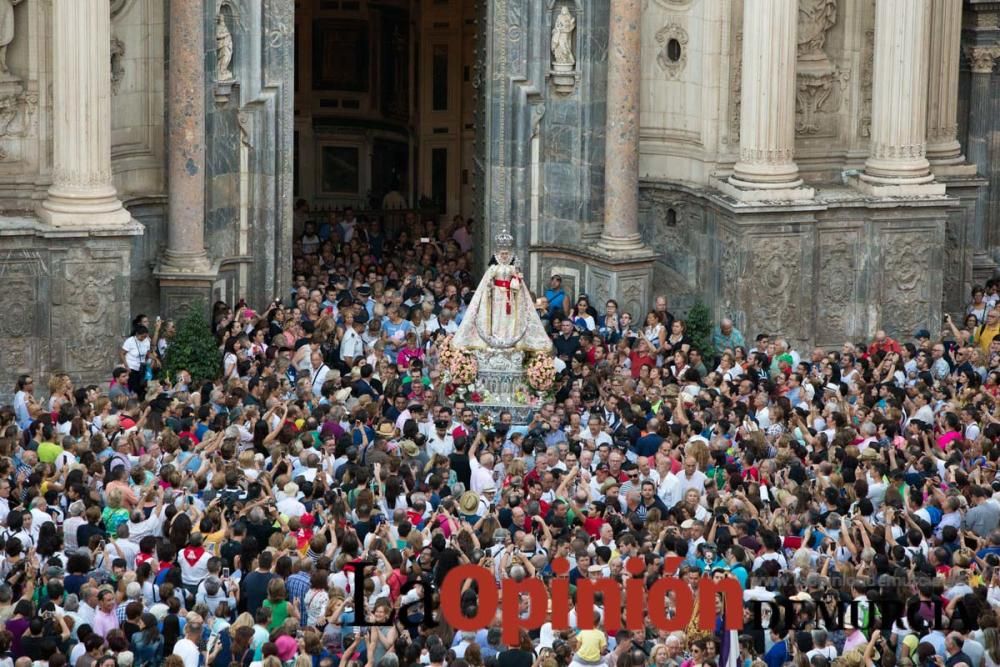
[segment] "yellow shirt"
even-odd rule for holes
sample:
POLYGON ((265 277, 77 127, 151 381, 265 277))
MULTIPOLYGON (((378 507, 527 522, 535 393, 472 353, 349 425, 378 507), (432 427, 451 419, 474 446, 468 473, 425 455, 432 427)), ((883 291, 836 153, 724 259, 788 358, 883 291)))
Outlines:
POLYGON ((977 338, 977 343, 983 352, 988 355, 991 342, 996 336, 1000 335, 1000 324, 990 328, 989 324, 983 327, 977 338))
POLYGON ((604 650, 607 646, 607 640, 605 635, 601 630, 595 629, 581 630, 578 635, 578 643, 579 647, 577 651, 578 656, 589 663, 595 663, 600 660, 604 650))

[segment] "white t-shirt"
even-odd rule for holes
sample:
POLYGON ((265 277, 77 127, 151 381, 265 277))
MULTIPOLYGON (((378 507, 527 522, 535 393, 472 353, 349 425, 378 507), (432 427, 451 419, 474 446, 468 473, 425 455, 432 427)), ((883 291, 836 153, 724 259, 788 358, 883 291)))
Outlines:
POLYGON ((174 646, 173 655, 179 656, 183 660, 185 667, 199 667, 200 656, 200 652, 197 645, 186 637, 177 641, 174 646))
POLYGON ((150 348, 150 339, 147 337, 144 341, 140 341, 137 337, 133 336, 125 340, 121 348, 125 351, 125 362, 130 371, 136 371, 140 370, 142 364, 146 362, 150 348))

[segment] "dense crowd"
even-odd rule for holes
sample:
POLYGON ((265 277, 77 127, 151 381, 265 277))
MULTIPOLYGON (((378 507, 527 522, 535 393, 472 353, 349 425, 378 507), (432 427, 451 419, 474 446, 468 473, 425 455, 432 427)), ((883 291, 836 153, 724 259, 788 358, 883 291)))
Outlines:
MULTIPOLYGON (((245 304, 215 303, 211 325, 222 371, 209 381, 161 372, 176 332, 175 323, 138 315, 106 385, 78 387, 64 374, 19 378, 13 405, 0 409, 0 665, 293 667, 641 667, 828 667, 893 666, 997 667, 1000 663, 1000 484, 997 479, 1000 376, 998 282, 975 288, 965 318, 900 341, 881 333, 835 350, 797 350, 776 331, 746 336, 724 318, 700 350, 661 294, 645 314, 569 293, 555 275, 535 301, 559 359, 557 385, 523 426, 507 412, 485 421, 446 391, 437 351, 462 320, 474 286, 472 221, 426 222, 409 213, 391 226, 348 210, 317 216, 298 204, 293 289, 255 311, 245 304), (603 602, 571 612, 569 629, 548 623, 503 643, 499 616, 480 631, 454 631, 434 599, 446 574, 460 564, 479 564, 502 579, 568 579, 571 595, 593 582, 676 576, 695 589, 703 577, 736 580, 743 591, 747 624, 739 633, 724 629, 720 606, 713 631, 691 624, 675 631, 622 629, 623 611, 603 602), (551 568, 556 557, 570 561, 569 573, 551 568), (756 602, 765 604, 760 623, 751 622, 756 602), (876 602, 895 599, 897 614, 876 602)), ((470 616, 478 612, 477 586, 466 586, 459 603, 470 616)), ((689 614, 667 598, 669 616, 689 614)))

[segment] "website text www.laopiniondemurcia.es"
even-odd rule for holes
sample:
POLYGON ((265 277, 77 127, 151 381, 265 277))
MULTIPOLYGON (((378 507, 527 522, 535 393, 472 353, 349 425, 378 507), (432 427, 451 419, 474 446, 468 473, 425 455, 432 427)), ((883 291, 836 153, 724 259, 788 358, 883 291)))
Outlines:
MULTIPOLYGON (((612 635, 622 628, 639 631, 650 625, 664 632, 696 630, 704 632, 770 629, 781 636, 822 618, 827 628, 844 629, 850 626, 870 632, 878 621, 885 628, 903 616, 908 606, 896 596, 870 592, 864 602, 854 600, 838 603, 833 611, 823 604, 812 605, 812 618, 802 618, 807 609, 802 600, 786 599, 780 601, 744 600, 743 589, 734 577, 701 576, 696 591, 674 574, 666 574, 651 583, 642 575, 646 571, 642 559, 632 559, 624 567, 629 576, 622 585, 614 579, 579 579, 576 584, 576 629, 591 629, 598 623, 598 615, 583 610, 619 610, 603 615, 603 630, 612 635), (667 607, 671 595, 673 604, 667 607)), ((434 612, 438 608, 444 621, 458 631, 475 631, 491 626, 499 609, 503 642, 516 644, 520 630, 535 630, 550 621, 555 632, 570 629, 571 592, 568 576, 571 566, 566 558, 554 558, 551 565, 554 576, 548 585, 538 578, 504 579, 498 586, 493 570, 472 563, 458 566, 448 571, 437 592, 439 607, 435 607, 432 582, 428 579, 409 580, 400 587, 400 599, 421 585, 424 595, 401 603, 388 622, 358 621, 356 625, 392 625, 398 618, 405 624, 434 627, 434 612), (478 600, 473 615, 467 616, 461 602, 467 581, 476 583, 478 600), (522 597, 528 597, 527 614, 521 605, 522 597), (410 610, 423 611, 416 619, 410 610)), ((374 560, 348 564, 354 575, 354 606, 364 610, 364 581, 366 569, 376 567, 374 560)), ((665 558, 662 571, 675 573, 684 560, 677 556, 665 558)), ((943 628, 941 600, 933 600, 935 628, 943 628)), ((975 622, 961 604, 954 612, 966 622, 975 622)))

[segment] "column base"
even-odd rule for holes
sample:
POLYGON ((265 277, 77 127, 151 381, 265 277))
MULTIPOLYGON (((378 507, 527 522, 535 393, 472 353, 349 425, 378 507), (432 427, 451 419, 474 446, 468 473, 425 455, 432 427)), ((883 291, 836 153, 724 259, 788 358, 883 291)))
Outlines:
POLYGON ((897 179, 879 177, 862 174, 858 176, 852 176, 848 178, 848 184, 865 194, 876 197, 908 197, 931 196, 943 196, 946 192, 946 184, 934 181, 933 174, 927 176, 910 179, 901 178, 897 179))
POLYGON ((187 276, 216 274, 217 270, 212 268, 212 263, 204 250, 200 252, 185 252, 166 249, 162 255, 159 268, 156 270, 166 275, 183 275, 187 276))
POLYGON ((117 197, 114 188, 110 188, 110 193, 102 193, 98 196, 80 197, 50 191, 49 196, 36 209, 37 214, 42 221, 54 227, 64 228, 111 229, 122 228, 132 223, 132 216, 117 197))
POLYGON ((198 307, 208 314, 213 301, 213 288, 218 275, 219 263, 209 263, 206 269, 197 271, 191 270, 177 271, 165 264, 166 252, 160 263, 153 273, 159 284, 161 311, 167 318, 176 319, 184 316, 193 308, 198 307))
POLYGON ((977 165, 966 163, 964 156, 959 156, 957 163, 943 163, 931 162, 931 168, 934 175, 939 178, 975 178, 978 174, 977 165))
POLYGON ((626 253, 630 255, 642 254, 648 251, 639 234, 634 234, 626 236, 612 236, 602 232, 597 243, 597 248, 601 251, 618 255, 626 253))
POLYGON ((740 202, 749 203, 807 201, 813 200, 815 196, 814 188, 804 185, 801 179, 785 183, 767 184, 751 183, 731 176, 725 180, 714 177, 710 178, 710 185, 725 194, 740 202))

